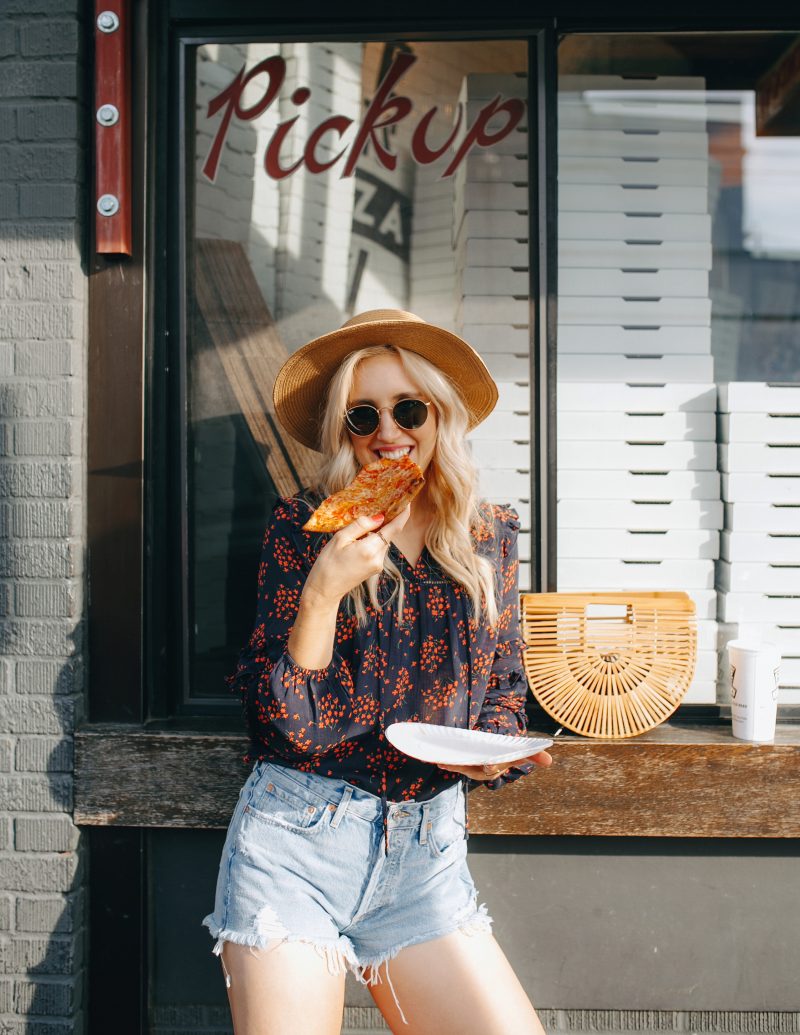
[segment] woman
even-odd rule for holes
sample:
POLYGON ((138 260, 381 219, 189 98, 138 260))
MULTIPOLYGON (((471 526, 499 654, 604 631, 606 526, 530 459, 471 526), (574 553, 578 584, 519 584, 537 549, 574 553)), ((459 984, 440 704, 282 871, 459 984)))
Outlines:
POLYGON ((229 682, 246 707, 254 768, 240 795, 223 850, 214 913, 205 919, 221 956, 237 1035, 332 1035, 341 1029, 346 968, 367 985, 391 1029, 414 1035, 544 1035, 533 1008, 490 931, 491 921, 478 899, 466 862, 466 783, 484 780, 492 790, 552 761, 545 751, 514 766, 436 767, 402 755, 385 739, 386 724, 412 720, 500 732, 524 732, 525 683, 520 662, 516 541, 519 523, 513 510, 475 503, 475 475, 464 438, 495 406, 498 391, 479 356, 459 337, 400 310, 367 312, 302 348, 287 361, 275 382, 275 413, 293 438, 323 453, 323 464, 314 490, 277 503, 264 540, 255 629, 229 682), (301 528, 321 499, 348 484, 363 465, 408 454, 426 474, 425 486, 410 506, 388 523, 381 514, 360 518, 334 535, 307 534, 301 528))

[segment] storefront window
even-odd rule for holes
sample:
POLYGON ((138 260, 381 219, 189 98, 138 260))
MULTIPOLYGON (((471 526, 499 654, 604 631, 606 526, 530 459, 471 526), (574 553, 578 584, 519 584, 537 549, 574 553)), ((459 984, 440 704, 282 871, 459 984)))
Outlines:
POLYGON ((186 387, 188 427, 186 462, 189 676, 183 703, 213 703, 223 697, 223 680, 251 629, 260 541, 274 499, 306 485, 317 457, 288 438, 272 415, 272 382, 285 357, 312 337, 337 327, 353 313, 376 308, 402 308, 461 333, 481 352, 500 388, 500 406, 472 437, 483 493, 492 500, 512 503, 521 513, 522 587, 530 587, 530 459, 527 45, 522 41, 482 40, 426 43, 207 43, 192 49, 188 80, 194 91, 193 124, 188 127, 195 157, 188 190, 186 387))
POLYGON ((644 589, 688 591, 696 603, 699 633, 697 673, 686 702, 713 704, 718 698, 718 649, 734 635, 747 635, 776 643, 782 652, 780 702, 800 704, 800 174, 800 53, 795 36, 762 34, 721 36, 570 36, 562 42, 559 59, 558 136, 559 311, 558 330, 558 589, 644 589))

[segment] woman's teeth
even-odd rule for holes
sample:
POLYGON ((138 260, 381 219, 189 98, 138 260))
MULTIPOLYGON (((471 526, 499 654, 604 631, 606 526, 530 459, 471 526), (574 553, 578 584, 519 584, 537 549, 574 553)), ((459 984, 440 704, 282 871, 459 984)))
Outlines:
POLYGON ((394 460, 402 458, 410 453, 411 447, 404 447, 390 450, 376 450, 379 456, 386 459, 394 460))

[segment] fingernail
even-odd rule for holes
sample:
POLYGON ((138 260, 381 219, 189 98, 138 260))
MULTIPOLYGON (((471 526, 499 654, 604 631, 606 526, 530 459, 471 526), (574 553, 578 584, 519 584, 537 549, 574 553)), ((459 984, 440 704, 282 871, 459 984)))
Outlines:
POLYGON ((384 513, 380 513, 372 516, 371 520, 375 521, 379 520, 383 520, 384 516, 385 516, 384 513))

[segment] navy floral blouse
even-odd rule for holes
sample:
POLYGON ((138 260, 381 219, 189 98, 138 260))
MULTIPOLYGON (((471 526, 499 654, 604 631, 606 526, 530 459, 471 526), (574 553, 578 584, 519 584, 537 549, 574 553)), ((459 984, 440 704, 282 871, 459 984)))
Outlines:
MULTIPOLYGON (((473 619, 467 595, 434 561, 425 548, 413 568, 393 544, 389 548, 406 584, 402 617, 398 619, 395 599, 378 610, 368 604, 368 624, 359 628, 345 601, 339 608, 332 661, 324 669, 310 670, 297 665, 286 650, 304 582, 316 557, 331 536, 301 530, 314 506, 300 496, 278 500, 265 534, 258 576, 258 602, 254 629, 233 674, 226 678, 231 691, 241 694, 251 741, 245 761, 265 760, 344 780, 388 801, 426 800, 463 777, 401 754, 385 739, 384 728, 394 721, 416 721, 519 735, 526 730, 525 702, 527 685, 522 667, 518 606, 518 516, 510 507, 483 504, 481 522, 471 530, 476 551, 490 558, 496 566, 499 616, 494 626, 473 619)), ((495 790, 535 768, 525 762, 485 785, 495 790)), ((388 599, 394 583, 385 575, 379 582, 379 600, 388 599)))

